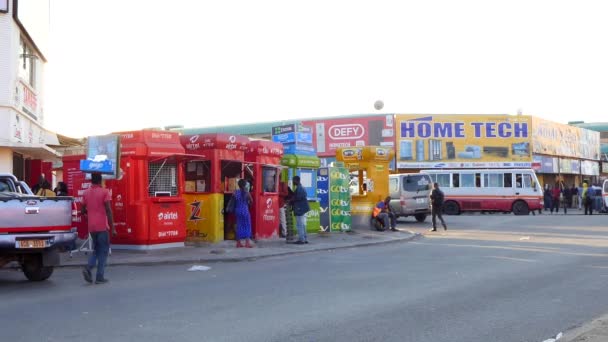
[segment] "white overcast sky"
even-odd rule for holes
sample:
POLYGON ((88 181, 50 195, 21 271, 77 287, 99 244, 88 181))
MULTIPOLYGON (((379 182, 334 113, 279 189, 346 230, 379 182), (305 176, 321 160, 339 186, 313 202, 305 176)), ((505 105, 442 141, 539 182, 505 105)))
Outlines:
POLYGON ((372 113, 374 100, 381 99, 386 103, 382 113, 516 113, 520 108, 525 113, 565 123, 572 120, 608 121, 608 88, 607 1, 489 1, 285 1, 173 1, 127 0, 114 2, 82 0, 51 0, 51 37, 45 99, 46 126, 59 133, 77 137, 123 130, 178 124, 194 127, 335 115, 372 113))

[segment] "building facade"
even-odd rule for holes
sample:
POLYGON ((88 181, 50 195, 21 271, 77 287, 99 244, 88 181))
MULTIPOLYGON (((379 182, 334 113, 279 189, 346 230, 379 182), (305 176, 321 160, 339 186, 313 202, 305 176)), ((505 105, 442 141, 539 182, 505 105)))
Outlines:
MULTIPOLYGON (((600 133, 589 129, 575 127, 527 115, 411 114, 389 114, 385 115, 359 115, 296 120, 292 123, 311 127, 313 131, 313 144, 323 164, 335 160, 335 148, 369 145, 380 145, 394 148, 396 157, 391 166, 392 170, 398 172, 417 172, 422 169, 452 168, 456 169, 477 168, 534 168, 542 184, 552 184, 560 180, 569 185, 578 184, 584 180, 599 182, 601 165, 600 133)), ((269 139, 272 126, 279 126, 285 122, 273 122, 204 128, 190 128, 183 130, 189 134, 199 134, 217 131, 269 139)))
POLYGON ((58 160, 60 155, 53 147, 59 144, 56 134, 44 128, 44 69, 47 61, 44 54, 47 45, 49 8, 48 1, 0 0, 0 169, 0 173, 13 173, 20 179, 32 184, 42 172, 50 179, 52 166, 52 162, 58 160))

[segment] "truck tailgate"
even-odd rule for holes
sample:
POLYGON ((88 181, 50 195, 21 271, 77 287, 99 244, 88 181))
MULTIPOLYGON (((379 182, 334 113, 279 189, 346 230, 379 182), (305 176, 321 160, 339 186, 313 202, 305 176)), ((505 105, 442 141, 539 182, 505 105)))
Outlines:
POLYGON ((72 226, 72 197, 43 198, 35 196, 14 194, 3 194, 0 197, 0 233, 13 232, 34 232, 56 230, 70 230, 72 226))

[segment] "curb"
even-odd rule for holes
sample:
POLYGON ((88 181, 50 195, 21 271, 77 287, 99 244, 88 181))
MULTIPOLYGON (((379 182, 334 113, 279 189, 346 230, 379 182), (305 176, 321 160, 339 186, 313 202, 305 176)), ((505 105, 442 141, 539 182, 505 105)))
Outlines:
MULTIPOLYGON (((262 259, 292 255, 306 254, 323 251, 329 251, 359 247, 365 247, 403 242, 409 242, 423 237, 423 234, 407 231, 412 235, 402 239, 396 239, 374 242, 367 242, 359 244, 340 246, 329 247, 307 250, 297 250, 285 252, 273 253, 265 255, 255 256, 231 257, 208 259, 203 257, 199 258, 150 261, 141 261, 129 262, 125 261, 121 262, 108 262, 107 266, 144 266, 167 265, 181 265, 191 263, 213 263, 251 261, 262 259)), ((78 268, 83 266, 86 264, 82 263, 75 265, 63 265, 55 266, 58 268, 78 268)))

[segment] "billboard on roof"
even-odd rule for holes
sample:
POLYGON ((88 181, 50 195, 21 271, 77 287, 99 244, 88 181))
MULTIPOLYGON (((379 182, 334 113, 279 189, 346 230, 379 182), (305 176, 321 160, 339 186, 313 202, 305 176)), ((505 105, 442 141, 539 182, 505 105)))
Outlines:
POLYGON ((397 135, 396 148, 397 168, 468 168, 491 167, 499 168, 520 167, 529 168, 533 165, 531 146, 531 120, 529 116, 491 115, 396 115, 396 129, 397 135))

